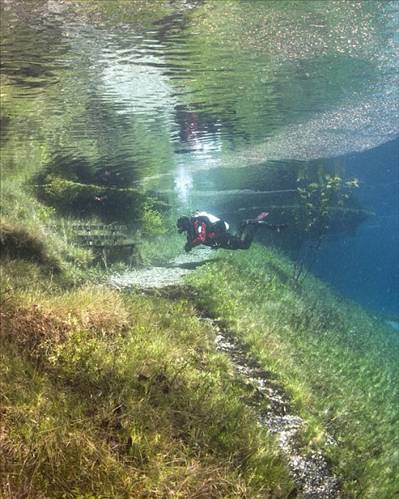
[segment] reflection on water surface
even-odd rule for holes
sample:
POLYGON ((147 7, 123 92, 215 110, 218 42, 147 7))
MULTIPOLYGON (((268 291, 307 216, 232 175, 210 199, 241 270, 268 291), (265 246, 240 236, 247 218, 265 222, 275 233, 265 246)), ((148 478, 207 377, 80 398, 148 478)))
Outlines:
POLYGON ((192 169, 247 165, 273 159, 306 159, 333 155, 369 147, 390 139, 397 133, 397 110, 393 29, 396 12, 396 2, 250 2, 182 1, 176 2, 68 2, 64 1, 2 2, 2 66, 4 113, 9 120, 7 134, 16 134, 21 141, 28 133, 32 140, 46 145, 50 154, 84 154, 90 157, 104 157, 118 169, 118 154, 138 163, 143 174, 172 172, 181 162, 190 163, 192 169))

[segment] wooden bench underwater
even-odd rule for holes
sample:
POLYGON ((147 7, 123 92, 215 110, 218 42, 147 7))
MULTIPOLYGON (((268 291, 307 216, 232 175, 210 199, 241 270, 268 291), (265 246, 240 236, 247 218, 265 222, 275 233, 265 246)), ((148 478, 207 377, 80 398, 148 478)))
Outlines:
POLYGON ((90 247, 100 252, 105 267, 110 259, 122 259, 128 257, 131 263, 133 252, 137 245, 137 241, 128 236, 128 229, 126 225, 112 224, 88 224, 82 223, 72 225, 72 230, 79 244, 86 247, 90 247))

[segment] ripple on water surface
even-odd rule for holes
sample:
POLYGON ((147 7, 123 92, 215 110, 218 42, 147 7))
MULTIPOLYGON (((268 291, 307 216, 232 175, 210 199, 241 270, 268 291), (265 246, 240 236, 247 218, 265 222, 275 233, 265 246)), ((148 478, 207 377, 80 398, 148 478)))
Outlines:
MULTIPOLYGON (((84 151, 87 156, 106 156, 111 165, 115 151, 119 149, 132 161, 132 168, 142 169, 143 163, 155 165, 158 174, 173 171, 184 161, 193 169, 213 169, 222 166, 245 166, 273 159, 309 159, 332 156, 373 147, 396 136, 398 132, 397 77, 397 41, 393 35, 397 22, 397 3, 341 2, 301 2, 287 7, 284 2, 242 2, 194 1, 162 2, 149 10, 148 2, 135 0, 131 5, 100 2, 2 2, 2 66, 4 107, 10 116, 7 137, 15 136, 15 148, 24 141, 24 132, 35 142, 49 148, 51 153, 84 151), (16 112, 18 106, 24 106, 24 113, 16 112)), ((144 168, 142 176, 150 175, 144 168)))

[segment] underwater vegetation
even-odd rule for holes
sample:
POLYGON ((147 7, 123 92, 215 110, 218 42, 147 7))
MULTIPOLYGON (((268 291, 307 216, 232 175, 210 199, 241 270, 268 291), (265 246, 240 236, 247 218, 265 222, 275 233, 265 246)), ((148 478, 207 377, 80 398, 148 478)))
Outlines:
POLYGON ((331 290, 310 275, 300 284, 295 279, 296 265, 280 255, 258 247, 246 253, 233 254, 208 265, 189 277, 189 282, 200 291, 201 303, 214 317, 222 318, 241 340, 249 345, 252 353, 264 367, 273 371, 282 379, 293 400, 308 423, 306 439, 310 446, 323 445, 340 477, 345 497, 394 497, 399 485, 399 427, 398 423, 399 379, 399 337, 396 332, 366 314, 363 309, 333 294, 331 290), (326 441, 326 432, 333 436, 334 442, 326 441))
POLYGON ((2 295, 0 384, 1 388, 1 495, 5 497, 25 496, 74 497, 92 496, 127 497, 202 497, 286 497, 293 488, 283 461, 274 446, 273 440, 264 430, 260 430, 253 415, 244 405, 245 389, 235 378, 225 357, 214 352, 212 329, 198 318, 192 304, 183 299, 171 301, 163 298, 121 294, 101 287, 87 287, 63 292, 54 287, 51 294, 30 283, 30 289, 2 295))
POLYGON ((397 333, 366 314, 360 307, 345 301, 312 276, 297 282, 293 261, 255 244, 250 250, 238 254, 227 252, 190 273, 188 283, 196 293, 183 296, 115 292, 97 284, 87 284, 73 288, 67 274, 49 276, 38 263, 2 258, 1 336, 2 484, 4 497, 22 494, 29 496, 75 497, 79 495, 110 495, 121 498, 127 491, 135 496, 172 497, 284 497, 295 493, 284 462, 271 436, 257 424, 256 416, 245 405, 247 385, 237 378, 226 356, 215 351, 213 329, 201 316, 205 313, 221 321, 249 349, 258 362, 284 386, 296 410, 307 423, 301 438, 309 450, 323 449, 339 479, 344 497, 391 497, 398 489, 398 366, 399 340, 397 333))
MULTIPOLYGON (((391 182, 390 165, 362 155, 359 171, 379 171, 367 183, 347 168, 355 155, 397 137, 396 2, 300 0, 71 0, 0 0, 2 39, 0 139, 2 168, 0 204, 0 496, 6 498, 261 498, 289 499, 302 496, 273 435, 260 425, 248 401, 255 391, 238 377, 229 358, 215 349, 215 324, 220 323, 284 389, 294 412, 307 423, 300 436, 302 449, 323 451, 340 483, 342 498, 391 499, 399 493, 399 334, 340 296, 310 274, 320 245, 356 236, 366 219, 385 229, 385 243, 394 246, 393 210, 373 210, 389 202, 380 182, 391 182), (136 289, 122 293, 108 289, 109 273, 124 274, 129 266, 164 265, 182 251, 182 239, 176 232, 176 216, 205 208, 234 224, 268 210, 271 223, 287 224, 287 231, 261 233, 249 252, 216 254, 213 262, 196 267, 175 296, 136 289), (116 249, 107 268, 104 250, 83 243, 78 227, 100 225, 105 236, 111 225, 126 227, 126 239, 135 249, 116 249), (359 185, 381 197, 361 197, 359 185)), ((372 255, 362 268, 376 264, 372 255)))
POLYGON ((345 211, 358 212, 359 219, 351 224, 347 223, 346 230, 354 230, 367 216, 365 210, 356 209, 356 201, 352 195, 353 189, 358 188, 360 182, 356 179, 344 180, 341 176, 336 173, 330 173, 322 164, 317 167, 307 165, 307 167, 302 169, 297 179, 297 191, 303 212, 299 214, 303 231, 310 233, 313 239, 320 240, 328 233, 332 225, 338 226, 340 222, 339 211, 343 212, 345 218, 345 211))
POLYGON ((150 192, 144 193, 142 189, 135 187, 136 179, 132 167, 125 175, 119 171, 115 172, 111 166, 107 167, 102 164, 98 165, 84 158, 58 158, 41 170, 32 180, 38 199, 52 207, 59 213, 65 216, 78 216, 82 218, 98 217, 105 222, 122 222, 134 227, 144 226, 144 230, 149 231, 146 221, 148 221, 148 212, 144 221, 142 213, 151 208, 154 215, 156 208, 162 208, 165 214, 168 204, 157 197, 151 196, 150 192))

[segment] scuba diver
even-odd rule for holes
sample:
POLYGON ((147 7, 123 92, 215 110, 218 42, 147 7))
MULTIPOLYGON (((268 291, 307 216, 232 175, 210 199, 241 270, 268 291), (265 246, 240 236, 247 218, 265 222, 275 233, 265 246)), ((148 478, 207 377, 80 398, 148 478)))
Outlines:
POLYGON ((187 232, 187 241, 184 247, 185 251, 189 252, 192 248, 201 244, 217 249, 221 248, 230 250, 245 249, 249 248, 259 227, 264 226, 269 229, 278 231, 287 226, 269 224, 263 220, 270 214, 266 212, 260 213, 255 219, 251 219, 240 222, 238 233, 235 235, 229 232, 229 224, 215 216, 204 211, 202 212, 196 212, 193 217, 184 216, 179 218, 176 225, 179 233, 187 232))

